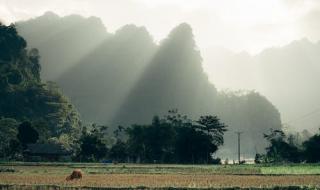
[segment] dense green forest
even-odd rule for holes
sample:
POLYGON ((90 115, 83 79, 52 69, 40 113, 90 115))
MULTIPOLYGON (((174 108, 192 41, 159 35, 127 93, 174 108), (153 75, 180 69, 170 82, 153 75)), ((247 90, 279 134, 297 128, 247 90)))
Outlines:
POLYGON ((146 28, 133 25, 123 26, 114 33, 108 33, 101 21, 95 17, 86 18, 76 15, 60 17, 50 12, 40 17, 17 23, 18 31, 35 47, 39 48, 41 52, 42 79, 55 81, 78 109, 84 122, 92 122, 107 125, 114 129, 119 125, 140 124, 148 124, 154 115, 164 115, 169 109, 177 109, 182 113, 187 115, 194 120, 202 115, 217 115, 225 123, 230 126, 230 130, 226 133, 225 143, 221 151, 228 157, 235 157, 236 148, 235 131, 245 131, 245 136, 247 140, 243 142, 243 152, 248 156, 253 156, 258 152, 263 152, 267 142, 262 140, 263 135, 269 128, 280 129, 281 125, 280 113, 265 97, 254 91, 230 92, 218 92, 213 83, 209 82, 206 74, 203 70, 201 53, 197 49, 192 30, 188 24, 182 24, 173 29, 167 37, 159 43, 155 43, 146 28))
POLYGON ((27 49, 27 43, 17 32, 14 25, 7 26, 0 24, 0 102, 0 119, 1 153, 2 155, 7 151, 1 151, 15 145, 16 138, 18 131, 18 124, 25 121, 31 122, 34 126, 41 134, 40 139, 45 140, 49 137, 54 137, 58 139, 63 135, 67 138, 71 139, 79 133, 80 121, 78 112, 65 96, 64 97, 55 83, 49 82, 45 83, 40 80, 40 67, 39 60, 40 56, 37 49, 27 49))
POLYGON ((114 162, 127 162, 150 163, 182 163, 187 164, 220 163, 220 159, 213 159, 212 156, 224 142, 224 134, 227 130, 228 126, 223 123, 215 116, 201 116, 198 120, 194 121, 190 119, 185 115, 181 115, 177 110, 171 110, 163 117, 154 116, 152 120, 149 124, 142 125, 134 124, 127 127, 118 126, 114 131, 111 138, 106 135, 107 127, 105 126, 94 125, 89 128, 83 129, 79 142, 80 146, 76 158, 85 161, 96 161, 105 158, 111 159, 114 162), (109 144, 112 138, 113 143, 109 144))

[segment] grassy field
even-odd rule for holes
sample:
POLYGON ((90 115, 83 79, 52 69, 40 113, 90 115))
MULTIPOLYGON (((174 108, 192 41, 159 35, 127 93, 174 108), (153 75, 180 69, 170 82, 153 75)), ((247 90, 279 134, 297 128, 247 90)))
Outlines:
POLYGON ((304 187, 313 188, 320 188, 320 165, 280 165, 276 166, 258 165, 229 165, 225 166, 209 165, 145 165, 123 164, 114 165, 112 164, 80 164, 72 163, 68 164, 54 163, 0 163, 0 189, 23 189, 22 187, 29 189, 33 187, 38 190, 42 188, 49 187, 56 186, 52 189, 76 187, 89 188, 139 188, 189 188, 193 189, 216 188, 231 188, 235 187, 242 188, 269 188, 278 187, 287 188, 291 187, 291 189, 304 187), (84 172, 84 176, 82 180, 70 182, 65 182, 65 177, 72 172, 74 168, 79 168, 84 172))

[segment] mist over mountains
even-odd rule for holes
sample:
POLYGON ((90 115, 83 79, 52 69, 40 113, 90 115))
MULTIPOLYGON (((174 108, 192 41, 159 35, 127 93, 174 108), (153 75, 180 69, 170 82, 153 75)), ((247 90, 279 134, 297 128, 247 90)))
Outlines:
POLYGON ((41 77, 45 80, 57 80, 61 74, 75 65, 83 58, 97 47, 103 41, 110 36, 100 19, 93 17, 86 19, 78 15, 73 15, 67 16, 62 19, 57 15, 51 12, 47 12, 42 16, 18 24, 17 27, 21 35, 27 39, 30 47, 36 47, 41 50, 41 55, 43 58, 44 63, 42 64, 41 77))
POLYGON ((212 112, 217 94, 215 87, 209 83, 207 78, 202 69, 201 63, 202 59, 199 51, 195 50, 195 43, 193 39, 192 28, 187 24, 183 23, 172 30, 168 37, 162 41, 157 51, 150 61, 139 79, 136 83, 125 102, 121 106, 119 111, 116 116, 115 120, 118 124, 125 118, 129 123, 142 122, 146 122, 146 118, 150 118, 155 114, 164 114, 171 108, 177 108, 188 115, 199 116, 203 114, 212 112), (143 107, 139 105, 144 105, 143 107))
POLYGON ((218 115, 229 127, 229 131, 226 135, 225 147, 222 151, 225 156, 235 157, 236 141, 235 131, 245 131, 245 140, 243 144, 243 152, 248 156, 252 156, 257 152, 262 152, 266 144, 263 140, 263 133, 272 128, 277 129, 281 128, 280 113, 265 97, 254 91, 242 92, 219 92, 209 80, 202 67, 202 58, 193 38, 192 29, 188 24, 183 23, 173 29, 167 37, 159 45, 154 42, 151 36, 145 28, 132 25, 125 25, 113 34, 108 33, 99 18, 85 18, 75 15, 59 17, 53 13, 47 13, 42 16, 28 21, 18 22, 17 27, 21 35, 28 41, 31 46, 39 49, 41 57, 42 79, 55 81, 78 109, 84 121, 106 124, 113 126, 150 122, 153 115, 163 115, 170 109, 178 109, 182 114, 186 114, 194 118, 204 114, 218 115))
POLYGON ((319 63, 320 59, 320 44, 311 42, 307 39, 296 40, 285 46, 269 48, 254 56, 248 54, 244 52, 240 53, 236 53, 223 49, 211 49, 206 61, 209 65, 206 69, 210 76, 222 75, 220 73, 228 73, 227 77, 232 77, 234 80, 226 80, 222 77, 212 77, 220 80, 216 81, 222 84, 219 86, 227 86, 231 89, 254 89, 267 97, 279 110, 281 114, 283 123, 290 126, 289 128, 299 131, 306 129, 317 131, 320 123, 319 116, 319 110, 320 102, 319 98, 320 92, 320 88, 318 84, 320 67, 319 63), (220 69, 218 72, 216 68, 220 69))

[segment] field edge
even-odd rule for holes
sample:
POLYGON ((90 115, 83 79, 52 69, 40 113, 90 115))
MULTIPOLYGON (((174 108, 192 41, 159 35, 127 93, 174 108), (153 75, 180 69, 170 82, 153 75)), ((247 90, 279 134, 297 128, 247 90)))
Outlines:
POLYGON ((100 187, 78 186, 70 186, 48 185, 25 185, 5 184, 0 184, 0 190, 320 190, 320 185, 319 187, 311 186, 286 186, 264 187, 220 187, 206 188, 202 188, 182 187, 147 187, 143 186, 135 187, 100 187))

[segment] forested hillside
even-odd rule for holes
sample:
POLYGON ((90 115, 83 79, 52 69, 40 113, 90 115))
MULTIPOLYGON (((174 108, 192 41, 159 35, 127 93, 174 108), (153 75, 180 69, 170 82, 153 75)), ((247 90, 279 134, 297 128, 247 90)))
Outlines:
MULTIPOLYGON (((40 56, 37 49, 31 49, 27 46, 27 42, 19 35, 13 25, 7 26, 0 24, 0 111, 0 136, 5 137, 3 143, 8 142, 16 138, 18 123, 27 121, 35 124, 39 133, 48 134, 43 138, 56 137, 58 138, 62 135, 72 136, 79 133, 80 120, 78 112, 65 96, 61 93, 57 85, 51 82, 42 83, 40 76, 40 56)), ((6 145, 1 144, 1 149, 6 145)))

